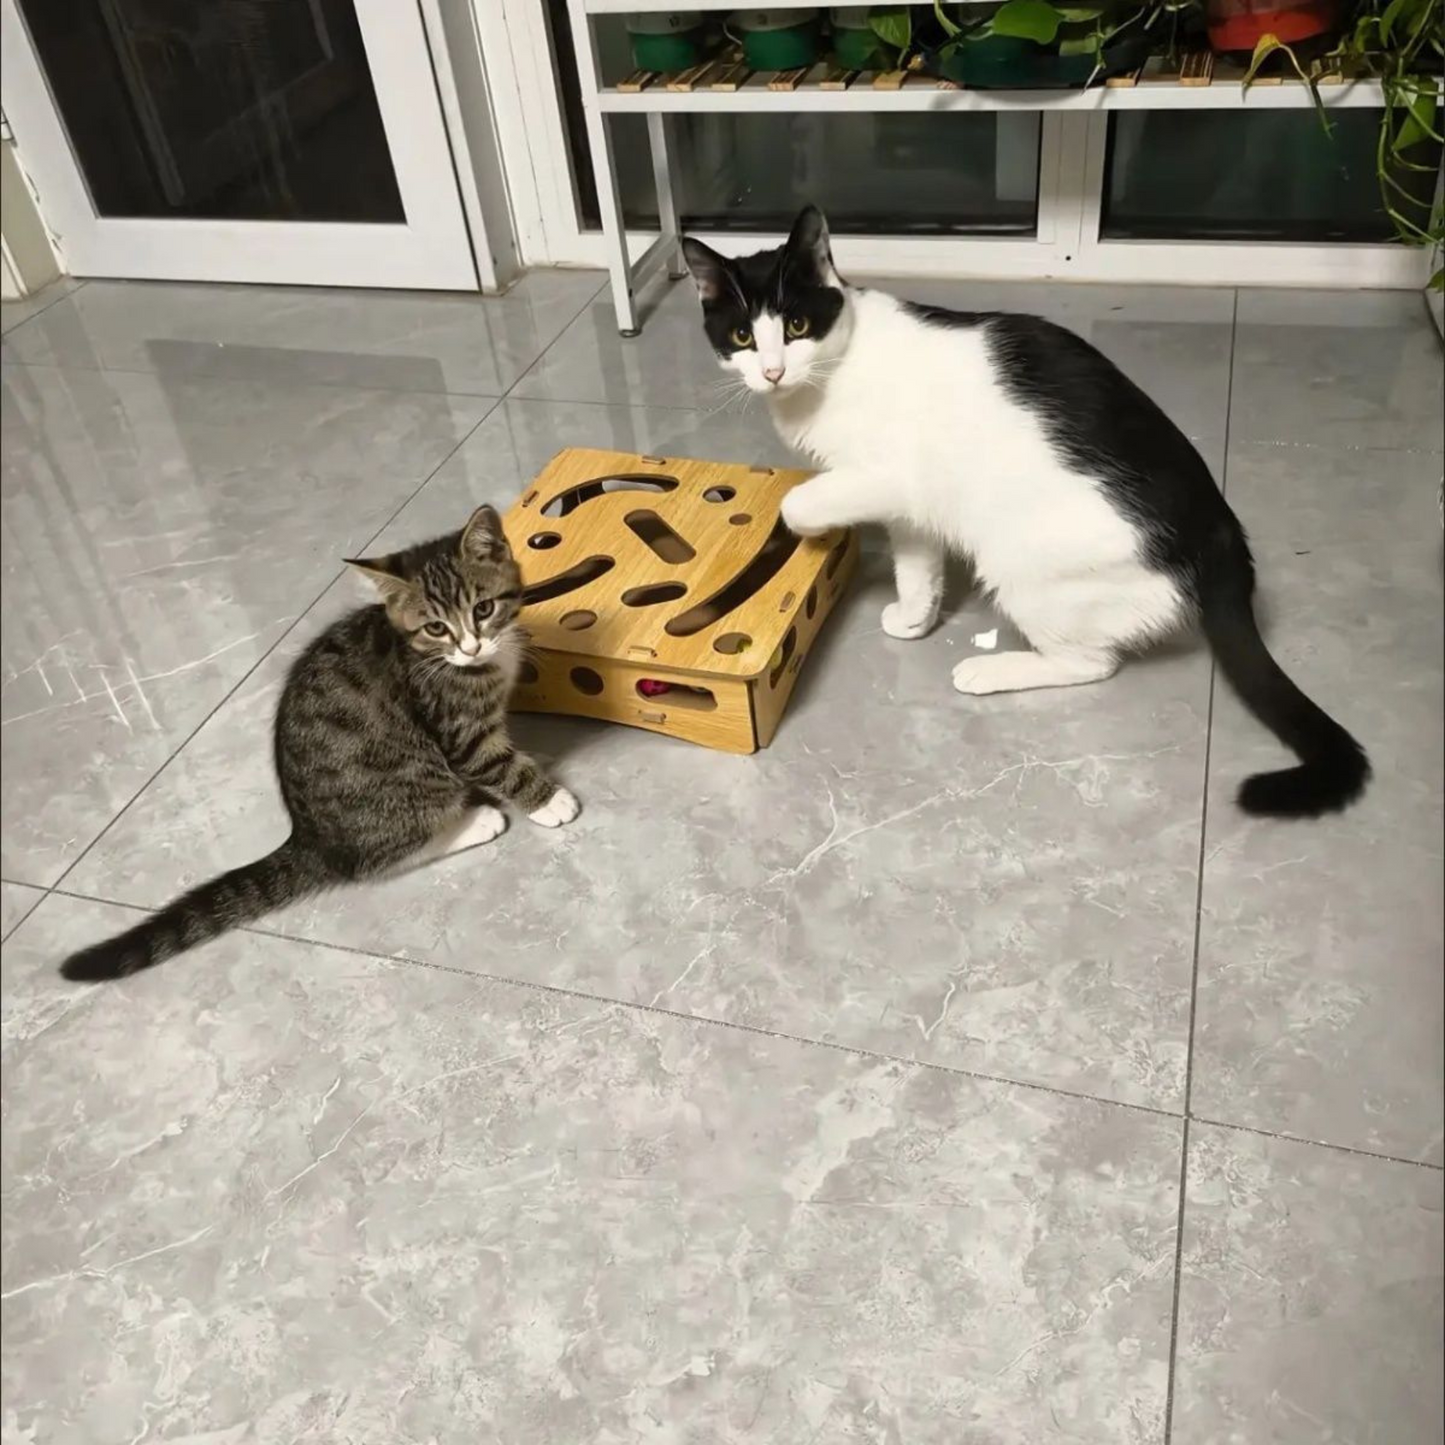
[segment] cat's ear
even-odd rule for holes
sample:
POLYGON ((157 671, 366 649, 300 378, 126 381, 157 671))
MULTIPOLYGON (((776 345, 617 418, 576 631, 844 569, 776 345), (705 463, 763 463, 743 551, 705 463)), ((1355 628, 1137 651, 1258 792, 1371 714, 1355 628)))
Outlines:
POLYGON ((392 554, 369 558, 347 558, 342 560, 373 584, 384 599, 390 599, 410 592, 411 583, 401 574, 398 555, 392 554))
POLYGON ((824 214, 817 206, 810 204, 802 209, 795 220, 786 245, 786 251, 791 255, 808 261, 821 284, 840 288, 841 282, 832 260, 829 232, 824 214))
POLYGON ((484 504, 475 510, 460 535, 458 551, 462 559, 473 561, 495 560, 507 555, 509 548, 503 529, 501 517, 493 506, 484 504))
POLYGON ((684 237, 682 243, 683 254, 701 300, 706 305, 719 299, 725 286, 728 264, 727 260, 704 243, 690 237, 684 237))

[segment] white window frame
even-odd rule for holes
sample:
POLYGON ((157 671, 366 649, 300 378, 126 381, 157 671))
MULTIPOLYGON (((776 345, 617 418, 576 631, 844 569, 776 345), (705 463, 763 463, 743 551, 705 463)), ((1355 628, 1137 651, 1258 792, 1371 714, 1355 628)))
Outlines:
MULTIPOLYGON (((834 250, 841 268, 866 273, 999 279, 1070 279, 1092 282, 1144 282, 1214 286, 1250 285, 1413 289, 1425 284, 1429 260, 1420 249, 1396 245, 1110 240, 1099 237, 1108 119, 1103 109, 1042 109, 1037 232, 1033 237, 834 237, 834 250)), ((605 267, 608 258, 604 234, 581 228, 543 0, 471 0, 479 15, 490 74, 514 77, 511 85, 496 84, 498 133, 506 167, 524 263, 605 267)), ((727 232, 700 235, 727 252, 777 241, 776 235, 727 232)), ((657 239, 657 232, 627 232, 627 252, 635 264, 657 239)), ((618 0, 616 8, 647 8, 618 0)))
MULTIPOLYGON (((446 69, 441 36, 429 37, 418 0, 354 0, 406 220, 392 224, 105 217, 97 214, 15 0, 0 0, 0 42, 4 103, 22 161, 40 199, 47 224, 67 272, 78 276, 467 290, 478 290, 479 276, 446 127, 432 52, 436 48, 454 108, 457 102, 456 80, 446 69)), ((426 0, 437 26, 440 14, 435 0, 426 0)), ((472 225, 481 224, 478 205, 472 225)))

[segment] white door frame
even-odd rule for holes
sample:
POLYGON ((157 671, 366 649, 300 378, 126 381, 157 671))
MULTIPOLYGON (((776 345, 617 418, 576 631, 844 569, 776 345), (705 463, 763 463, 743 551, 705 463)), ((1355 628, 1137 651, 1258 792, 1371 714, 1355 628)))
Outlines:
MULTIPOLYGON (((1011 279, 1069 279, 1092 282, 1142 282, 1218 286, 1258 285, 1363 288, 1417 288, 1427 276, 1427 259, 1418 249, 1395 245, 1105 240, 1100 235, 1108 115, 1078 111, 1042 112, 1036 236, 833 237, 839 267, 859 273, 1011 279)), ((472 0, 482 31, 497 111, 497 132, 506 167, 522 259, 528 264, 606 266, 604 235, 580 227, 543 0, 472 0)), ((782 237, 764 233, 699 233, 727 254, 778 241, 782 237)), ((635 263, 657 238, 655 232, 629 232, 626 237, 629 256, 635 263)))
POLYGON ((479 281, 423 19, 417 0, 353 0, 406 219, 403 224, 112 218, 97 215, 15 0, 0 0, 0 38, 4 105, 23 163, 40 199, 45 219, 68 273, 80 276, 435 289, 477 290, 479 281))

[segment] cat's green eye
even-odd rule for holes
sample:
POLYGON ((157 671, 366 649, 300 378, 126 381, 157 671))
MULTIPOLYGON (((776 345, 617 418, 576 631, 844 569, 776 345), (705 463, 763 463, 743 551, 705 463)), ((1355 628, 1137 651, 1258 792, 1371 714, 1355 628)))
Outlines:
POLYGON ((494 612, 496 607, 495 600, 480 600, 475 604, 473 616, 476 622, 480 623, 491 616, 494 612))
POLYGON ((735 328, 730 334, 729 339, 732 344, 739 348, 746 348, 751 346, 753 341, 752 333, 747 328, 735 328))
POLYGON ((789 339, 797 339, 807 336, 812 328, 809 318, 803 316, 788 318, 786 325, 786 334, 789 339))
POLYGON ((431 621, 424 624, 423 630, 428 636, 439 638, 450 635, 450 629, 446 624, 439 621, 431 621))

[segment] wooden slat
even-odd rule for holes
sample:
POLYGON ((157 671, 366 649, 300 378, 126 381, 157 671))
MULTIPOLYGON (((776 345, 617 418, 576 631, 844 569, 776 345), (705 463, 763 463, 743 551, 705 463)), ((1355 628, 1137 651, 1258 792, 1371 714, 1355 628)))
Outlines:
POLYGON ((1209 86, 1213 79, 1214 58, 1212 52, 1204 50, 1193 52, 1185 56, 1180 72, 1180 85, 1188 87, 1209 86))
POLYGON ((747 65, 741 62, 725 62, 717 69, 708 82, 710 90, 736 92, 752 73, 747 65))
POLYGON ((713 62, 707 61, 667 76, 666 86, 669 91, 689 93, 705 74, 713 68, 713 62))
POLYGON ((630 93, 638 93, 646 89, 659 78, 656 72, 636 70, 618 83, 616 88, 621 92, 630 93))
POLYGON ((1141 74, 1141 68, 1136 70, 1108 77, 1105 82, 1105 88, 1132 88, 1136 86, 1141 74))
POLYGON ((879 72, 874 74, 872 84, 875 89, 896 91, 901 89, 907 76, 907 72, 903 70, 893 70, 895 71, 879 72))
POLYGON ((861 72, 856 70, 847 70, 840 67, 827 67, 824 74, 819 83, 820 89, 835 91, 847 90, 857 79, 861 72))
POLYGON ((770 91, 791 92, 796 90, 808 72, 809 67, 801 67, 794 69, 773 73, 771 77, 767 82, 767 87, 770 91))
POLYGON ((1164 56, 1153 56, 1148 59, 1139 73, 1139 83, 1144 85, 1159 84, 1178 84, 1180 79, 1178 63, 1164 56))

